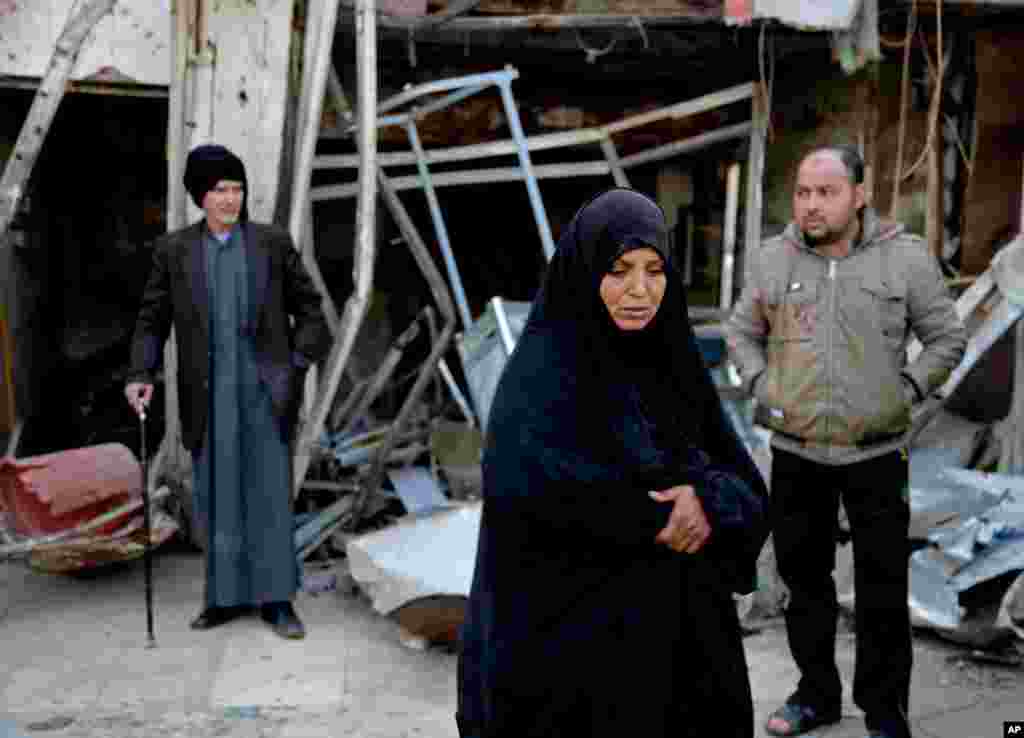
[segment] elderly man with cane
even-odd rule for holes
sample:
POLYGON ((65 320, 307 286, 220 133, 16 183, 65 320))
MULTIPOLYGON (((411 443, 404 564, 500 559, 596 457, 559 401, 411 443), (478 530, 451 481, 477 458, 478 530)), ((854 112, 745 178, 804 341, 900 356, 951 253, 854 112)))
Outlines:
POLYGON ((206 215, 202 221, 163 236, 154 247, 152 268, 142 300, 132 345, 132 372, 124 394, 136 412, 142 413, 150 399, 170 328, 175 327, 179 362, 177 382, 182 441, 192 455, 195 522, 205 543, 205 605, 190 627, 201 631, 220 625, 258 605, 263 619, 283 638, 302 638, 306 632, 291 603, 301 575, 294 551, 290 445, 300 404, 305 370, 328 352, 331 341, 318 295, 288 234, 276 226, 251 222, 246 209, 247 181, 243 161, 221 145, 202 145, 189 153, 184 176, 186 190, 206 215))

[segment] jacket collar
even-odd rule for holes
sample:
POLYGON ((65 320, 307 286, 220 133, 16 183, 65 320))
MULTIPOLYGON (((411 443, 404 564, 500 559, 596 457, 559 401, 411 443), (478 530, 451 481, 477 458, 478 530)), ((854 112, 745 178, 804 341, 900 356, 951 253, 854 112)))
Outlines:
MULTIPOLYGON (((866 207, 862 210, 861 221, 861 237, 854 245, 853 252, 862 250, 885 243, 901 235, 905 229, 903 225, 897 222, 882 218, 873 208, 866 207)), ((796 223, 791 221, 787 226, 783 234, 785 239, 803 250, 817 253, 816 249, 807 244, 800 229, 796 223)))
MULTIPOLYGON (((252 228, 250 222, 246 221, 241 226, 246 255, 249 291, 247 326, 243 326, 243 331, 254 333, 266 299, 270 270, 270 256, 268 245, 258 229, 252 228)), ((208 325, 210 311, 205 237, 209 234, 204 221, 200 221, 182 231, 183 242, 186 247, 186 266, 191 279, 193 303, 198 314, 198 319, 204 331, 208 325)))

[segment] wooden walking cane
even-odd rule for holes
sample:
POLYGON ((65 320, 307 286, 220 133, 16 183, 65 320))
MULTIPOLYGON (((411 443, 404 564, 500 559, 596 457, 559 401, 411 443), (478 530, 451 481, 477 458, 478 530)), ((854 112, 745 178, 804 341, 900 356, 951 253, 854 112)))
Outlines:
POLYGON ((140 424, 140 452, 142 467, 142 487, 144 518, 144 533, 145 537, 144 552, 147 622, 147 648, 156 648, 156 643, 154 634, 152 597, 153 593, 151 547, 152 536, 147 449, 146 444, 146 430, 145 426, 146 414, 144 406, 139 412, 140 424))

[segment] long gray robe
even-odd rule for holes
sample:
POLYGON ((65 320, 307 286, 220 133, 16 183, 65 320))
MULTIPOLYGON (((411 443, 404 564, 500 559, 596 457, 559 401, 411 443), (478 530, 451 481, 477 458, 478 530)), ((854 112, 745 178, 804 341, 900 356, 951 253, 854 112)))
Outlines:
POLYGON ((192 455, 196 510, 206 542, 206 606, 254 605, 292 599, 300 581, 293 540, 293 518, 290 496, 291 459, 288 444, 282 439, 266 388, 260 383, 252 338, 241 330, 247 309, 246 251, 241 229, 237 227, 223 244, 207 232, 205 239, 210 307, 210 386, 208 420, 202 448, 192 455))

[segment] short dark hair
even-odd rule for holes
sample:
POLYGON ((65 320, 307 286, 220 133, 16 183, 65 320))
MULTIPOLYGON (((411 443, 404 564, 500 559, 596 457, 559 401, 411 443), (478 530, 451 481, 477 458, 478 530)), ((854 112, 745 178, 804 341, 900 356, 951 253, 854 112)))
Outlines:
POLYGON ((816 147, 807 152, 801 160, 801 164, 812 155, 823 152, 833 152, 837 154, 847 170, 851 181, 855 185, 862 184, 864 180, 864 162, 857 148, 848 144, 830 144, 816 147))

